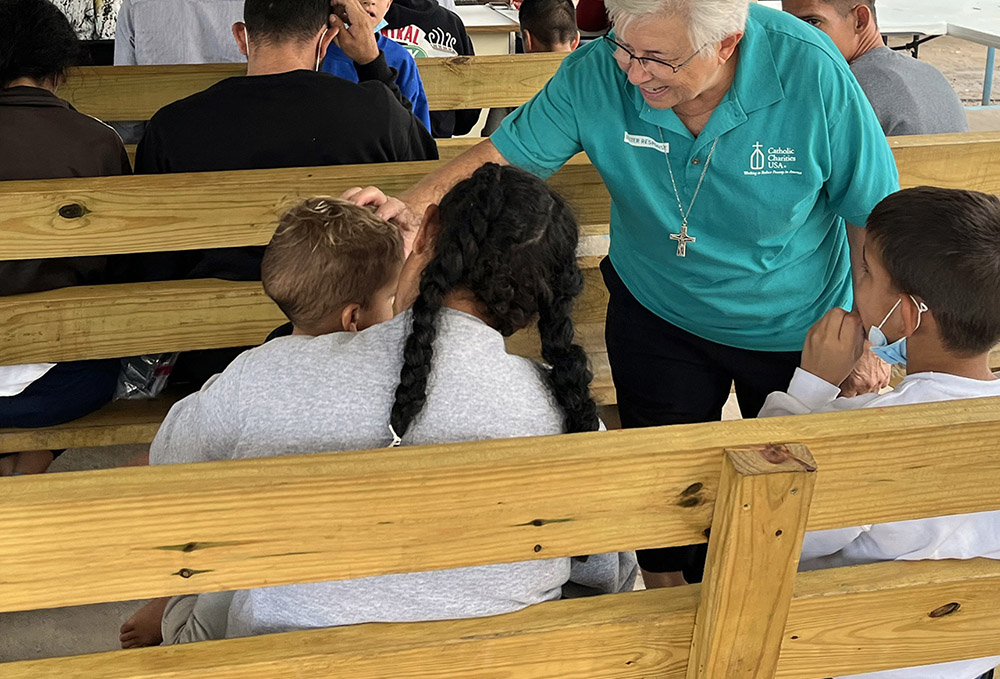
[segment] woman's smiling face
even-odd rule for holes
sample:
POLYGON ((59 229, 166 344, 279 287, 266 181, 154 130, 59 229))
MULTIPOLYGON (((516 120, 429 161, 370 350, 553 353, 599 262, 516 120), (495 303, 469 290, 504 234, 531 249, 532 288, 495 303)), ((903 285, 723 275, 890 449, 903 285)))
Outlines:
POLYGON ((725 62, 719 44, 700 46, 691 44, 687 24, 678 16, 657 16, 635 19, 615 31, 616 39, 637 57, 648 57, 680 67, 675 73, 670 67, 653 63, 646 67, 631 59, 621 49, 615 54, 616 62, 627 74, 630 82, 638 87, 647 104, 656 109, 668 109, 694 99, 711 86, 720 67, 725 62))

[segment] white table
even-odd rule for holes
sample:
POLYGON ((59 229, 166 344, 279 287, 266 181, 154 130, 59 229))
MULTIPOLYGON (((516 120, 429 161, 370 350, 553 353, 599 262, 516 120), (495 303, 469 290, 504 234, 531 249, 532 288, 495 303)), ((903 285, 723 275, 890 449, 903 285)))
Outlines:
POLYGON ((471 38, 477 55, 513 54, 513 47, 515 38, 520 29, 519 22, 487 5, 460 5, 455 10, 462 20, 465 27, 471 38))

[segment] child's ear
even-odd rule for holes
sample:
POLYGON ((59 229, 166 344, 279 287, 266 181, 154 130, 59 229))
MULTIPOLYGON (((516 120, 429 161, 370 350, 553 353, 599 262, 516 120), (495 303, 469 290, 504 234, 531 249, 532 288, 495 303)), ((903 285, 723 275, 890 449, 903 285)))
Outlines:
POLYGON ((577 31, 573 40, 571 44, 571 51, 575 51, 579 46, 581 39, 581 35, 579 31, 577 31))
POLYGON ((903 301, 900 311, 903 324, 903 336, 909 337, 927 322, 930 311, 919 312, 918 305, 924 305, 924 303, 920 298, 915 296, 913 300, 907 295, 903 295, 903 301))
POLYGON ((534 50, 534 39, 530 32, 526 29, 522 29, 522 36, 523 46, 525 53, 532 53, 534 50))
POLYGON ((357 332, 362 328, 359 328, 361 307, 358 303, 350 303, 344 307, 341 313, 341 326, 345 332, 357 332))

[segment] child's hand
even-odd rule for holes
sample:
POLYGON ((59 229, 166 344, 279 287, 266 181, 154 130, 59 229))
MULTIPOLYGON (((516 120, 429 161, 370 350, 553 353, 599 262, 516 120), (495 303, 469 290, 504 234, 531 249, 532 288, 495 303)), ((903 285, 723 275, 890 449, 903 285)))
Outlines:
POLYGON ((358 64, 366 65, 378 58, 380 52, 374 32, 376 22, 362 6, 358 0, 332 0, 329 18, 329 26, 330 30, 336 31, 334 41, 348 57, 358 64))
POLYGON ((838 307, 832 309, 811 328, 806 339, 801 362, 801 368, 833 385, 839 385, 849 376, 861 357, 864 346, 864 335, 863 324, 859 315, 854 312, 848 312, 838 307))

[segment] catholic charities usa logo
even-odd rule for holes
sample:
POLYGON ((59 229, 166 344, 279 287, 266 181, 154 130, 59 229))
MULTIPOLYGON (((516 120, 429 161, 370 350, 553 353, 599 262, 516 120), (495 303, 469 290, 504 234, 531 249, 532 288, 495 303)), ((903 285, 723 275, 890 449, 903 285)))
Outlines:
POLYGON ((772 146, 766 147, 757 140, 749 154, 749 168, 743 171, 745 176, 776 175, 802 175, 801 171, 796 168, 798 162, 795 149, 787 146, 772 146))

